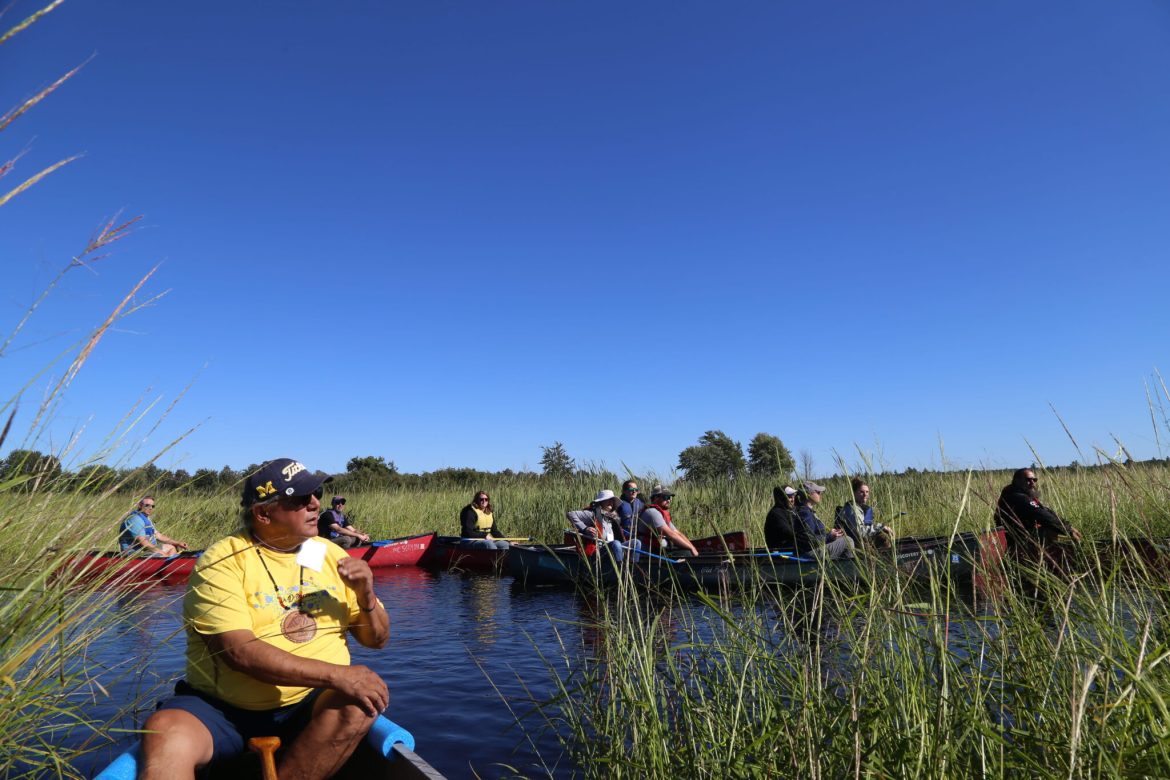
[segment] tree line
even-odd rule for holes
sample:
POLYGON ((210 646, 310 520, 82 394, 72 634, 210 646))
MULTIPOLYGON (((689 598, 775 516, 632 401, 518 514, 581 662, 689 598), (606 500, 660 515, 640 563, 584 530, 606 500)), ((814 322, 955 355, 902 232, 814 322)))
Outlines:
MULTIPOLYGON (((226 465, 219 470, 204 468, 192 472, 182 469, 168 470, 151 463, 131 468, 116 468, 103 464, 86 464, 73 471, 65 470, 57 457, 30 449, 15 449, 0 461, 0 488, 28 491, 42 487, 97 493, 113 490, 139 493, 150 491, 228 492, 239 488, 242 480, 263 464, 251 464, 239 470, 226 465)), ((336 474, 329 488, 336 493, 381 489, 478 488, 501 479, 529 481, 586 477, 613 485, 636 475, 615 473, 600 467, 580 467, 561 441, 541 447, 540 472, 505 470, 493 472, 469 468, 446 468, 418 474, 400 472, 393 460, 371 455, 350 458, 343 474, 336 474)), ((783 480, 814 477, 811 455, 802 450, 800 471, 792 454, 779 437, 761 431, 749 443, 746 453, 741 445, 721 430, 708 430, 693 444, 679 453, 677 467, 687 482, 735 479, 745 475, 783 480)), ((1047 470, 1075 470, 1096 468, 1074 462, 1064 467, 1047 466, 1047 470)), ((919 468, 907 468, 904 473, 923 473, 919 468)))
MULTIPOLYGON (((240 470, 226 465, 219 469, 201 468, 192 472, 182 468, 169 470, 152 463, 119 469, 102 463, 85 464, 74 470, 66 470, 58 457, 30 449, 15 449, 0 460, 0 483, 13 490, 31 490, 46 486, 94 494, 112 490, 131 492, 160 491, 218 492, 232 490, 263 464, 249 464, 240 470)), ((633 475, 620 475, 598 467, 580 467, 560 441, 541 448, 541 472, 505 470, 493 472, 469 468, 446 468, 419 474, 401 472, 393 461, 374 455, 354 457, 347 462, 345 473, 335 475, 329 489, 339 492, 399 488, 464 487, 473 489, 501 478, 520 480, 563 479, 586 475, 616 484, 633 475)), ((689 482, 736 477, 744 473, 765 476, 788 476, 795 468, 793 457, 779 438, 762 432, 750 442, 746 459, 741 445, 721 431, 708 431, 692 446, 679 453, 678 468, 689 482)))

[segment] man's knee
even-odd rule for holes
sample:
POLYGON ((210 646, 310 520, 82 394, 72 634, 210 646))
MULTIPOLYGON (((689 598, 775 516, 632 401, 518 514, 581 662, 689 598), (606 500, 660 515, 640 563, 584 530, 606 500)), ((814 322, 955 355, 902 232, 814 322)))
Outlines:
POLYGON ((314 713, 315 719, 326 713, 331 713, 337 722, 339 732, 345 735, 364 735, 371 728, 377 716, 368 714, 361 702, 335 690, 329 690, 322 693, 314 713))
POLYGON ((196 716, 183 710, 163 709, 155 712, 147 720, 143 728, 143 761, 148 770, 152 765, 174 768, 179 776, 184 768, 194 769, 211 761, 214 746, 211 733, 196 716))

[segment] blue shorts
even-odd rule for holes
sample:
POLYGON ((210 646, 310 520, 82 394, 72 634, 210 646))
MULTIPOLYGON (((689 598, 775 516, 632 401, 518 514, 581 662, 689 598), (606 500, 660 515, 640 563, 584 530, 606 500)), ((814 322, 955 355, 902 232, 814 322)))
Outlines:
POLYGON ((173 709, 185 711, 193 715, 203 723, 213 737, 213 762, 232 757, 243 753, 250 738, 260 736, 276 736, 281 738, 282 745, 287 747, 291 741, 310 721, 315 701, 321 693, 320 689, 314 690, 300 702, 275 709, 258 711, 241 709, 193 688, 183 679, 176 683, 174 697, 157 704, 157 710, 173 709))

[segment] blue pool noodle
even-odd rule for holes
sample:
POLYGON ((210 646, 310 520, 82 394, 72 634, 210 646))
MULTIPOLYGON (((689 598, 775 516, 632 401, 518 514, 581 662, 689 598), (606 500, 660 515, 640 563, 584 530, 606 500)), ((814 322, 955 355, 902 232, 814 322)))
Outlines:
MULTIPOLYGON (((365 738, 371 747, 387 758, 393 758, 392 751, 394 744, 401 743, 413 751, 416 741, 411 733, 387 718, 380 715, 376 720, 365 738)), ((96 776, 93 780, 135 780, 138 772, 138 761, 140 754, 140 742, 120 755, 96 776)))

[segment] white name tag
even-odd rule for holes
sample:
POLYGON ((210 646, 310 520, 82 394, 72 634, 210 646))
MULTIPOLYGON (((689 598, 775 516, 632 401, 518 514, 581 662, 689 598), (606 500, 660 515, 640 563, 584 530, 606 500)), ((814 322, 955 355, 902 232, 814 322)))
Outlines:
POLYGON ((296 558, 296 563, 299 565, 319 573, 322 571, 326 552, 326 545, 317 538, 309 538, 304 541, 301 546, 296 558))

